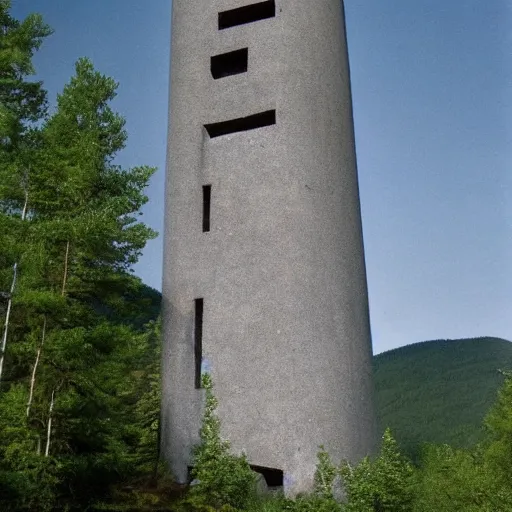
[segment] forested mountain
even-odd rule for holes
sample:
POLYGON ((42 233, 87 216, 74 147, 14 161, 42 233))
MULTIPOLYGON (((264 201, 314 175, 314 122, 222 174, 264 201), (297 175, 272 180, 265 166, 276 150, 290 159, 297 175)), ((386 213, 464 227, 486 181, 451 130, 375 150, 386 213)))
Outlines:
POLYGON ((412 456, 417 456, 421 444, 426 442, 450 444, 455 447, 470 447, 483 438, 482 421, 496 398, 497 392, 504 380, 498 370, 512 369, 512 343, 501 339, 488 337, 471 339, 430 341, 409 345, 374 356, 375 380, 378 418, 381 430, 389 426, 403 450, 412 456))

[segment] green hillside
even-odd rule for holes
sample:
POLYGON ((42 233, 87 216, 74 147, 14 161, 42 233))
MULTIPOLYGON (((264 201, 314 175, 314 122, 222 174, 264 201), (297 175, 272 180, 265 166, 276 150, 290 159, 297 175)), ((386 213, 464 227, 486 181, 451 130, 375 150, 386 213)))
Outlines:
POLYGON ((486 337, 473 339, 428 341, 399 348, 374 356, 377 411, 380 431, 389 426, 405 452, 414 458, 423 442, 447 443, 455 447, 468 447, 480 440, 482 420, 495 400, 497 391, 504 380, 498 369, 512 369, 512 343, 503 339, 486 337))

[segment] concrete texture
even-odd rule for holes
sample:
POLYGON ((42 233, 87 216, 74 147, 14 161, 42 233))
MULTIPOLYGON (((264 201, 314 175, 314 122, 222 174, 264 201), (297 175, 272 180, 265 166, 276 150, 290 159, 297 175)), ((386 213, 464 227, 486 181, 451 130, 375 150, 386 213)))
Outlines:
POLYGON ((311 489, 319 444, 324 444, 336 463, 342 458, 356 461, 373 450, 375 440, 369 314, 355 152, 350 83, 343 8, 339 0, 276 0, 276 17, 218 31, 218 12, 253 3, 249 0, 173 0, 170 123, 168 156, 163 294, 163 369, 162 452, 179 482, 185 481, 192 447, 198 440, 204 391, 194 389, 194 298, 204 298, 203 357, 212 375, 223 435, 231 441, 234 452, 246 451, 251 464, 283 470, 287 496, 311 489), (278 122, 271 126, 210 139, 203 125, 244 117, 275 108, 278 122), (248 47, 248 72, 213 80, 209 57, 248 47), (202 185, 211 185, 211 232, 202 233, 202 185))

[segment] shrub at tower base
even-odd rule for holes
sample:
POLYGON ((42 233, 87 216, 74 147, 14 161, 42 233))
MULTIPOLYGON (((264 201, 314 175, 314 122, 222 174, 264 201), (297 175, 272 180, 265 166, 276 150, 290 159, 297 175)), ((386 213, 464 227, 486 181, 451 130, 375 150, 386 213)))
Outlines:
POLYGON ((355 467, 344 461, 339 469, 333 464, 327 452, 320 446, 317 468, 315 473, 313 493, 301 496, 294 500, 287 499, 282 496, 268 497, 266 501, 256 495, 255 482, 255 474, 251 469, 245 455, 237 456, 229 453, 230 443, 220 438, 220 421, 215 412, 218 404, 213 392, 213 387, 210 375, 202 374, 202 385, 205 390, 206 399, 200 435, 200 444, 194 448, 192 476, 196 484, 191 486, 186 497, 180 504, 181 510, 188 512, 222 510, 226 512, 237 510, 251 510, 255 512, 259 510, 285 510, 291 512, 340 512, 344 510, 352 512, 380 510, 398 512, 411 510, 413 467, 400 454, 396 443, 388 429, 385 433, 380 456, 373 462, 367 458, 355 467), (335 480, 339 477, 343 478, 349 502, 344 508, 335 498, 334 491, 335 480))
POLYGON ((205 373, 202 377, 202 386, 205 390, 206 398, 203 420, 200 432, 200 443, 194 451, 192 477, 199 483, 191 487, 187 497, 182 505, 185 509, 196 510, 209 506, 214 508, 225 505, 240 508, 247 507, 255 498, 255 474, 251 469, 245 455, 236 456, 229 453, 230 443, 220 438, 220 421, 215 413, 218 402, 212 391, 212 381, 210 375, 205 373))
POLYGON ((472 450, 457 450, 445 445, 431 445, 424 448, 421 465, 415 466, 400 453, 397 443, 388 428, 383 434, 380 452, 374 459, 366 458, 354 466, 344 461, 337 468, 321 445, 319 453, 313 492, 309 495, 302 495, 293 500, 281 496, 257 497, 255 491, 255 479, 245 456, 237 456, 229 454, 229 442, 220 439, 220 422, 215 413, 217 402, 213 394, 210 375, 204 375, 202 380, 206 393, 206 403, 200 435, 201 441, 194 452, 192 477, 197 480, 176 510, 187 512, 425 512, 512 512, 512 374, 505 373, 505 382, 492 409, 485 420, 486 440, 472 450), (335 496, 336 480, 341 480, 345 497, 342 504, 335 496))

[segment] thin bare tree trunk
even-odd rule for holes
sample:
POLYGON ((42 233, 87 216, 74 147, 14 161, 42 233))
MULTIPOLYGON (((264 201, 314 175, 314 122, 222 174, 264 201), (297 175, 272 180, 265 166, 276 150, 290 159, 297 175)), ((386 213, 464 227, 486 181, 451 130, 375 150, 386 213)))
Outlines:
POLYGON ((22 213, 21 220, 24 221, 26 217, 28 205, 28 183, 27 185, 28 178, 28 174, 27 174, 24 179, 25 179, 24 188, 24 199, 25 197, 24 205, 22 211, 22 213))
MULTIPOLYGON (((48 425, 47 430, 47 436, 45 452, 45 457, 48 457, 49 455, 51 440, 51 430, 53 415, 53 410, 55 398, 55 388, 52 393, 49 411, 48 425)), ((62 284, 61 295, 64 296, 66 292, 66 288, 68 273, 68 262, 69 256, 70 244, 69 239, 66 244, 66 248, 64 266, 63 280, 62 284)))
POLYGON ((1 383, 3 372, 3 366, 6 347, 7 343, 10 314, 12 306, 12 297, 15 287, 17 276, 17 263, 15 263, 13 273, 13 280, 11 285, 7 308, 6 313, 5 322, 3 331, 2 342, 0 352, 0 381, 1 383))
MULTIPOLYGON (((55 388, 52 392, 49 413, 47 432, 47 436, 45 452, 45 457, 48 457, 49 455, 51 440, 51 430, 53 415, 52 417, 55 398, 55 388)), ((64 296, 66 292, 66 288, 68 273, 68 262, 69 256, 70 244, 69 239, 66 244, 66 248, 63 279, 62 286, 61 295, 64 296)))
POLYGON ((52 393, 49 411, 49 415, 47 431, 47 436, 45 452, 45 457, 48 457, 49 455, 51 439, 51 434, 52 418, 54 403, 55 394, 55 390, 53 390, 52 393))
POLYGON ((67 241, 66 248, 65 260, 64 265, 64 272, 62 288, 61 295, 63 296, 65 295, 66 287, 68 272, 68 261, 69 255, 70 243, 71 242, 67 241))
MULTIPOLYGON (((49 411, 48 425, 47 432, 47 438, 45 452, 45 457, 48 457, 49 455, 51 440, 51 430, 53 415, 52 417, 55 398, 55 388, 52 393, 49 411)), ((64 296, 66 292, 66 288, 68 273, 68 262, 69 256, 70 244, 69 239, 66 244, 66 249, 64 265, 64 270, 62 286, 61 295, 64 296)))
POLYGON ((35 383, 36 373, 40 358, 45 339, 46 329, 46 314, 44 320, 41 343, 38 349, 36 358, 33 369, 31 378, 30 389, 26 412, 27 417, 29 417, 30 411, 31 406, 33 398, 33 394, 35 383))
POLYGON ((160 412, 158 420, 157 443, 155 456, 153 469, 152 474, 152 484, 156 487, 158 483, 158 474, 159 466, 161 455, 161 414, 160 412))
MULTIPOLYGON (((16 262, 13 267, 13 279, 11 285, 6 314, 5 320, 0 351, 0 383, 3 376, 3 368, 5 356, 5 352, 7 343, 10 315, 12 307, 12 297, 15 289, 17 277, 18 269, 18 263, 16 262)), ((21 219, 23 222, 25 220, 27 211, 28 203, 28 189, 26 184, 24 188, 25 196, 24 205, 23 207, 21 219)))

